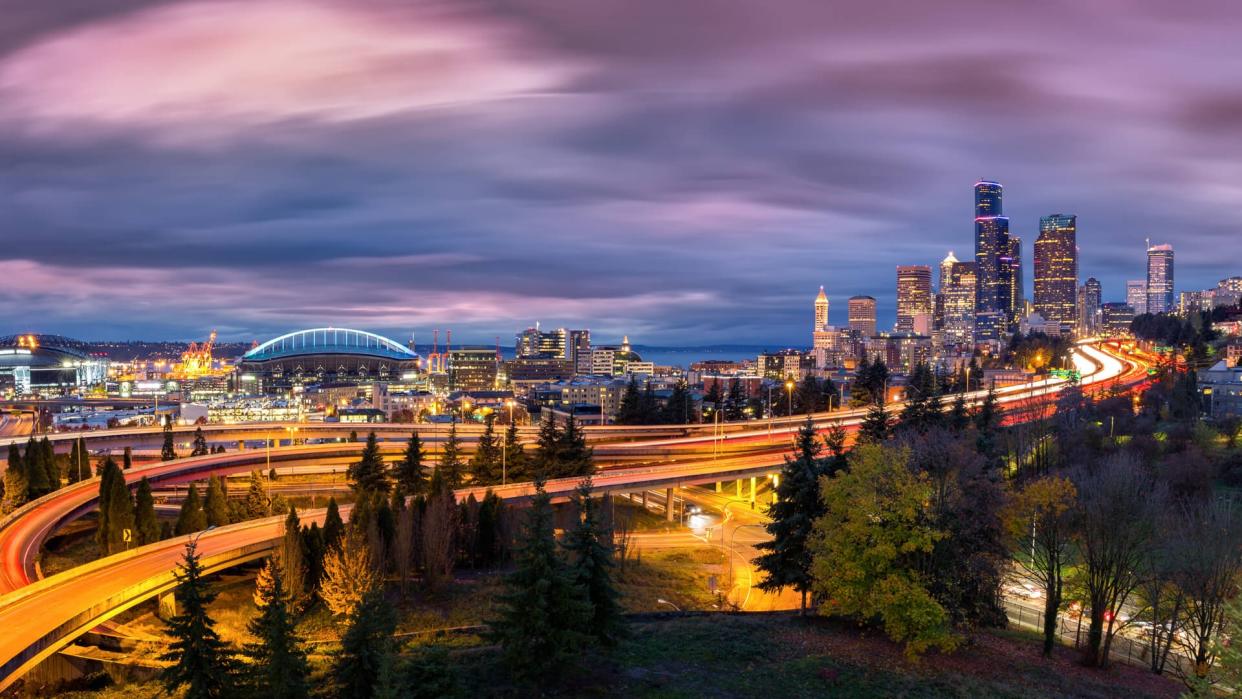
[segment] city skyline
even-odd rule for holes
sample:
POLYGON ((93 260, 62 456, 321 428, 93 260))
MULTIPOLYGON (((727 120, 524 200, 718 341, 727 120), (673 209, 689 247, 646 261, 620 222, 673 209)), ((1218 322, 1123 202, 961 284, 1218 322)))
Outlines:
POLYGON ((1235 65, 1226 47, 1238 20, 1223 2, 1178 12, 1185 34, 1164 31, 1170 16, 1159 2, 1128 6, 1120 43, 1100 42, 1100 29, 1118 21, 1112 8, 1065 8, 1055 19, 1018 7, 988 18, 1005 32, 981 31, 974 2, 906 13, 904 51, 892 52, 890 13, 880 6, 845 11, 792 2, 779 18, 723 7, 708 30, 684 9, 631 5, 626 13, 519 3, 506 11, 482 5, 258 2, 121 2, 22 7, 0 35, 0 143, 11 156, 0 186, 5 249, 0 255, 0 328, 108 339, 200 338, 215 326, 224 340, 247 340, 316 325, 361 326, 399 337, 451 328, 462 341, 484 343, 538 320, 661 344, 753 343, 805 345, 805 298, 822 284, 833 304, 830 323, 843 326, 846 298, 875 296, 881 328, 895 322, 894 267, 935 264, 949 249, 970 260, 969 184, 981 177, 1004 182, 1011 234, 1024 239, 1024 296, 1031 299, 1033 247, 1041 217, 1060 210, 1077 215, 1082 278, 1099 278, 1105 302, 1124 300, 1124 282, 1145 276, 1144 237, 1177 249, 1177 290, 1208 288, 1232 273, 1215 254, 1242 225, 1221 160, 1236 120, 1236 90, 1202 75, 1185 81, 1193 65, 1235 65), (1188 228, 1185 213, 1209 208, 1217 214, 1188 228), (1049 26, 1058 28, 1059 46, 1045 45, 1049 26))

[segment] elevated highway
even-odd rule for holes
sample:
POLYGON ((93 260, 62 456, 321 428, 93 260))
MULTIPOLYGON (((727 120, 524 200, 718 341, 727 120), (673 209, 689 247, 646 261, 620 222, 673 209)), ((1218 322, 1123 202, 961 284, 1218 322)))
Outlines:
MULTIPOLYGON (((0 627, 7 631, 0 639, 0 690, 6 687, 40 661, 104 620, 172 588, 172 573, 188 538, 180 537, 113 556, 34 582, 32 567, 40 545, 56 528, 96 506, 97 484, 92 480, 70 486, 27 505, 0 522, 0 627)), ((622 492, 671 487, 766 475, 782 463, 791 437, 806 417, 798 416, 769 425, 751 422, 732 432, 668 437, 596 447, 602 452, 613 449, 626 451, 629 462, 665 459, 661 464, 604 466, 593 480, 599 492, 622 492), (667 461, 673 451, 691 456, 681 461, 667 461)), ((266 555, 282 533, 283 516, 232 525, 200 534, 198 547, 212 572, 266 555)), ((126 472, 129 484, 145 475, 159 485, 200 479, 211 473, 245 472, 266 461, 264 449, 171 461, 126 472)), ((1145 373, 1137 363, 1092 347, 1079 347, 1074 358, 1084 375, 1083 386, 1128 385, 1145 379, 1145 373)), ((272 449, 272 462, 289 465, 309 460, 348 459, 362 444, 325 444, 272 449)), ((1065 386, 1062 380, 1045 380, 1001 391, 1000 401, 1007 404, 1050 397, 1065 386)), ((823 429, 838 422, 853 430, 862 419, 861 411, 814 415, 817 426, 823 429)), ((534 491, 529 482, 492 488, 500 496, 514 501, 529 498, 534 491)), ((558 499, 567 497, 579 479, 562 479, 547 483, 548 492, 558 499)), ((304 521, 321 521, 323 510, 303 512, 304 521)), ((481 487, 459 490, 458 497, 482 493, 481 487)), ((401 426, 407 438, 410 425, 401 426)))

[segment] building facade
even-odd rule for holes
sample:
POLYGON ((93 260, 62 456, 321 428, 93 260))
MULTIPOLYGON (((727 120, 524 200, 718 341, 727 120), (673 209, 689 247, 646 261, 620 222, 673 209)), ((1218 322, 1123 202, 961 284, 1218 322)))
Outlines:
POLYGON ((974 186, 975 258, 977 269, 976 312, 976 339, 980 341, 997 341, 1007 329, 1011 321, 1014 293, 1012 247, 1009 232, 1009 220, 1003 214, 1003 186, 996 182, 980 181, 974 186))
POLYGON ((897 314, 896 331, 901 332, 913 332, 917 330, 923 334, 929 334, 933 309, 931 287, 931 269, 925 265, 905 265, 897 267, 897 314))
POLYGON ((1054 214, 1040 218, 1040 232, 1034 244, 1034 310, 1049 323, 1058 323, 1067 331, 1075 328, 1078 324, 1078 253, 1076 241, 1076 217, 1072 215, 1054 214))
POLYGON ((1147 251, 1147 274, 1146 285, 1147 297, 1146 312, 1153 314, 1174 312, 1175 308, 1174 285, 1174 252, 1171 245, 1163 244, 1149 247, 1147 251))
POLYGON ((1141 315, 1147 313, 1147 284, 1145 280, 1128 280, 1126 290, 1126 305, 1130 306, 1136 315, 1141 315))
POLYGON ((1098 280, 1093 277, 1087 280, 1080 288, 1078 302, 1078 332, 1080 336, 1085 337, 1096 334, 1099 321, 1099 314, 1102 301, 1102 286, 1098 280))
POLYGON ((863 295, 851 297, 848 301, 848 324, 850 328, 865 337, 870 337, 876 333, 877 327, 876 301, 874 297, 863 295))
POLYGON ((948 269, 948 277, 942 277, 941 288, 941 317, 940 330, 943 346, 961 348, 973 345, 975 317, 975 297, 977 286, 977 264, 973 262, 959 262, 954 260, 948 269))

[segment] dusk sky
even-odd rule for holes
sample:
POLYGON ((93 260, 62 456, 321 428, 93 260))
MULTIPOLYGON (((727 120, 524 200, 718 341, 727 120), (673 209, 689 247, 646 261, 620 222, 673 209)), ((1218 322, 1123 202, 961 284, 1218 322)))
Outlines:
POLYGON ((973 255, 971 186, 980 176, 1003 182, 1012 231, 1023 238, 1026 282, 1040 214, 1077 213, 1082 275, 1101 278, 1106 302, 1124 298, 1124 281, 1144 274, 1144 237, 1177 249, 1177 290, 1205 288, 1242 271, 1242 10, 1238 2, 930 2, 515 0, 509 2, 0 0, 0 332, 39 331, 87 338, 200 339, 216 327, 223 339, 248 341, 303 327, 346 325, 430 343, 432 328, 452 328, 457 341, 512 343, 513 332, 529 325, 589 327, 601 342, 630 338, 645 344, 810 343, 812 299, 822 283, 832 300, 831 322, 844 325, 847 297, 866 293, 879 298, 882 326, 892 325, 896 264, 935 264, 951 249, 964 261, 973 255))

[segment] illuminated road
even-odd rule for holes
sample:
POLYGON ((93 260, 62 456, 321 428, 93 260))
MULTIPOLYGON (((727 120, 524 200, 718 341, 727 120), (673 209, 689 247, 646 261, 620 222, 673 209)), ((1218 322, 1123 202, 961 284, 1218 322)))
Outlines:
MULTIPOLYGON (((104 620, 171 587, 171 572, 181 555, 186 537, 173 539, 106 558, 34 583, 31 568, 42 542, 60 526, 96 506, 98 484, 93 479, 60 490, 21 509, 0 522, 0 606, 0 627, 6 631, 0 638, 0 690, 8 686, 40 660, 104 620)), ((805 418, 797 416, 774 423, 770 435, 764 423, 742 423, 747 431, 720 440, 708 434, 608 445, 625 451, 631 459, 660 458, 671 450, 697 452, 697 457, 642 466, 614 466, 605 468, 593 478, 597 492, 623 492, 654 488, 667 488, 763 475, 779 467, 788 448, 789 438, 805 418), (747 452, 710 457, 724 445, 747 452)), ((283 516, 219 528, 202 534, 198 548, 213 571, 266 555, 275 539, 282 534, 283 516)), ((262 449, 178 460, 126 471, 127 482, 133 483, 144 475, 160 485, 198 480, 211 473, 242 473, 265 464, 266 453, 262 449)), ((1075 358, 1084 371, 1084 386, 1141 381, 1143 368, 1091 347, 1082 347, 1075 358)), ((362 444, 321 444, 271 449, 272 462, 301 462, 317 459, 348 459, 362 444)), ((999 391, 1001 402, 1009 404, 1055 394, 1065 382, 1045 380, 999 391)), ((862 417, 860 410, 842 414, 818 416, 817 425, 824 429, 836 419, 854 429, 862 417)), ((502 498, 523 499, 532 495, 532 485, 524 483, 493 488, 502 498)), ((561 500, 577 486, 577 478, 549 481, 548 492, 561 500)), ((322 509, 302 513, 306 522, 323 517, 322 509)), ((459 497, 484 493, 482 487, 459 490, 459 497)), ((398 427, 408 436, 410 425, 398 427)))

